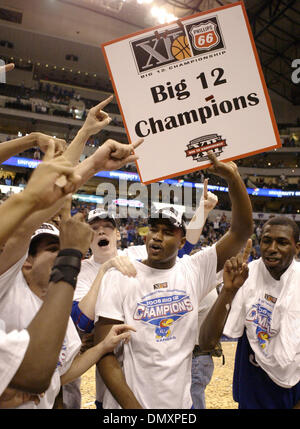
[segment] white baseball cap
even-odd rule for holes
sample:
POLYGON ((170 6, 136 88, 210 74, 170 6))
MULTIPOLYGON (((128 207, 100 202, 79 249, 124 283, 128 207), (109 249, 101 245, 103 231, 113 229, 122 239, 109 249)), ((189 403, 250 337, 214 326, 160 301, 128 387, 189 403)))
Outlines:
POLYGON ((166 219, 174 226, 182 229, 185 235, 186 233, 186 224, 184 218, 184 213, 178 211, 172 207, 163 207, 163 208, 156 210, 151 213, 151 217, 149 219, 149 224, 153 224, 155 222, 160 219, 166 219))
POLYGON ((114 217, 113 214, 110 214, 106 211, 102 209, 98 208, 95 209, 90 211, 88 214, 87 222, 90 223, 94 220, 97 219, 105 219, 109 221, 116 227, 116 222, 114 217))
POLYGON ((47 223, 43 223, 34 233, 31 238, 31 241, 37 237, 38 236, 44 234, 53 235, 59 237, 59 231, 53 224, 47 223))

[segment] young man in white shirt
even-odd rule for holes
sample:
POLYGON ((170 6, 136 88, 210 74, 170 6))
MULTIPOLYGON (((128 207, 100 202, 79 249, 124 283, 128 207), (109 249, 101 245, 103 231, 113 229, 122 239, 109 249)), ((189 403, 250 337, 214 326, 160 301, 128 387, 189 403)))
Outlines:
MULTIPOLYGON (((92 235, 87 224, 81 222, 81 230, 73 219, 71 223, 62 222, 61 227, 62 233, 59 241, 59 231, 51 224, 44 224, 36 231, 31 240, 28 256, 24 256, 0 277, 0 287, 2 283, 10 285, 9 289, 0 302, 1 317, 5 322, 8 330, 18 329, 20 330, 26 328, 40 308, 49 288, 49 276, 51 271, 50 282, 59 282, 58 276, 67 276, 75 288, 76 282, 76 275, 79 271, 76 267, 75 255, 68 249, 60 251, 60 245, 64 249, 66 242, 70 243, 70 236, 74 235, 72 248, 81 248, 81 256, 88 248, 92 235), (64 265, 71 261, 71 263, 64 272, 64 265), (50 271, 54 263, 54 268, 50 271)), ((30 401, 20 407, 25 408, 52 408, 61 385, 69 382, 78 377, 97 361, 100 356, 116 346, 119 340, 127 339, 126 329, 122 332, 113 330, 103 344, 97 348, 93 347, 83 354, 78 355, 81 345, 81 341, 70 317, 67 329, 57 364, 49 386, 38 404, 30 401)))
POLYGON ((200 334, 200 343, 203 349, 211 349, 223 332, 226 336, 239 339, 237 347, 233 382, 233 397, 241 409, 283 409, 300 408, 300 291, 299 287, 300 265, 294 258, 300 247, 298 226, 295 222, 285 216, 275 216, 263 225, 260 244, 261 258, 253 261, 249 265, 249 276, 246 264, 251 248, 246 249, 246 257, 239 256, 226 262, 224 269, 224 286, 215 304, 203 324, 200 334))
MULTIPOLYGON (((146 245, 132 246, 123 250, 117 250, 117 243, 120 237, 114 217, 104 210, 98 208, 89 212, 87 221, 95 233, 91 244, 92 256, 82 262, 81 270, 79 274, 72 310, 72 318, 79 331, 83 333, 91 333, 94 327, 95 306, 102 277, 106 271, 113 267, 117 269, 125 275, 132 277, 136 275, 136 270, 129 260, 144 259, 147 257, 146 245)), ((203 192, 199 206, 187 227, 186 241, 183 249, 179 249, 178 256, 181 257, 189 252, 198 241, 205 222, 208 215, 217 203, 218 199, 215 195, 208 191, 208 178, 204 182, 203 192)), ((77 408, 80 408, 80 379, 71 386, 67 386, 63 388, 64 403, 67 407, 72 407, 75 403, 77 408)), ((102 408, 103 395, 105 390, 105 386, 96 369, 96 399, 95 403, 97 408, 102 408)))
POLYGON ((185 244, 185 226, 179 214, 173 213, 169 210, 163 210, 162 217, 148 219, 151 226, 146 240, 147 258, 141 262, 133 261, 137 274, 135 278, 127 278, 117 271, 112 270, 104 275, 96 307, 95 342, 101 341, 113 323, 130 323, 136 330, 129 345, 124 346, 124 358, 122 368, 114 354, 105 355, 97 365, 107 388, 104 398, 104 408, 192 408, 191 389, 191 358, 197 335, 198 319, 198 308, 201 301, 217 284, 216 273, 222 269, 226 260, 239 251, 252 232, 252 213, 251 204, 243 182, 234 163, 220 163, 213 154, 208 153, 213 165, 211 171, 227 180, 232 204, 232 222, 230 230, 213 246, 191 256, 185 256, 176 262, 178 251, 185 244))

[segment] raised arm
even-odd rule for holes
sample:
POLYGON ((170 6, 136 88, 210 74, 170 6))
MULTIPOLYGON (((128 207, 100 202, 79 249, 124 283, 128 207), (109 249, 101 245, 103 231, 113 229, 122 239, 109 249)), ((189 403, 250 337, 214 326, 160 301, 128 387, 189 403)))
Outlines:
POLYGON ((54 144, 49 147, 45 157, 45 161, 40 164, 33 173, 24 191, 18 194, 13 195, 0 206, 1 227, 0 230, 0 244, 4 244, 9 237, 13 234, 18 226, 34 211, 50 207, 58 200, 62 198, 69 193, 74 191, 81 179, 79 176, 74 173, 74 167, 62 157, 53 159, 54 149, 54 144), (58 187, 55 183, 63 174, 66 179, 66 183, 64 187, 58 187))
POLYGON ((59 139, 51 137, 42 133, 37 132, 33 132, 25 136, 21 137, 8 141, 0 143, 0 163, 2 163, 9 158, 37 145, 44 153, 48 148, 50 138, 53 139, 55 146, 55 155, 58 156, 62 154, 66 147, 66 143, 63 139, 59 139))
POLYGON ((98 295, 102 279, 104 275, 110 268, 114 267, 123 274, 129 277, 133 277, 137 274, 135 268, 127 256, 117 256, 102 264, 96 277, 91 287, 88 292, 81 300, 78 305, 81 312, 92 321, 94 320, 95 312, 95 305, 98 295))
POLYGON ((104 170, 113 170, 118 169, 125 165, 138 159, 138 156, 134 155, 134 150, 145 140, 141 139, 132 144, 122 144, 114 140, 109 139, 89 157, 79 164, 76 168, 76 173, 82 177, 82 183, 84 183, 98 172, 104 170))
POLYGON ((186 238, 188 242, 194 245, 199 241, 204 225, 207 219, 208 215, 214 208, 218 202, 218 197, 214 194, 208 191, 208 179, 205 178, 203 186, 203 193, 201 197, 199 206, 187 227, 186 238))
MULTIPOLYGON (((97 367, 104 382, 116 400, 123 409, 141 409, 142 407, 135 397, 132 391, 127 384, 124 374, 117 359, 113 353, 108 353, 99 360, 97 367)), ((96 344, 103 340, 113 325, 122 323, 122 322, 115 320, 100 318, 95 325, 94 343, 96 344)))
POLYGON ((239 253, 237 257, 232 257, 224 264, 223 280, 224 284, 218 297, 201 326, 199 337, 199 345, 201 350, 206 351, 213 350, 220 339, 231 307, 232 302, 237 292, 247 279, 248 275, 248 268, 247 263, 252 247, 252 240, 249 239, 243 252, 243 254, 239 253))
MULTIPOLYGON (((65 334, 70 314, 74 291, 74 287, 71 282, 64 280, 55 281, 54 278, 50 283, 49 289, 42 305, 39 311, 27 328, 30 338, 30 342, 23 360, 18 370, 10 383, 10 387, 34 393, 41 393, 47 389, 56 366, 58 358, 65 334)), ((60 251, 55 261, 54 266, 61 267, 61 258, 64 254, 63 267, 63 271, 67 267, 74 272, 74 278, 75 280, 80 269, 80 264, 82 256, 88 249, 92 235, 92 231, 88 224, 83 221, 83 214, 78 214, 71 218, 70 215, 70 207, 66 207, 65 212, 62 217, 60 235, 60 251), (74 268, 74 261, 77 260, 77 269, 74 268), (70 249, 67 251, 69 256, 66 255, 66 249, 70 249)))
POLYGON ((232 216, 230 230, 216 243, 216 248, 218 260, 217 271, 220 271, 223 267, 226 261, 233 256, 237 255, 253 232, 253 228, 252 205, 243 181, 238 171, 236 164, 232 162, 225 163, 218 161, 214 154, 211 152, 207 152, 212 163, 212 168, 208 169, 213 173, 221 177, 227 181, 232 208, 232 216))
POLYGON ((0 244, 5 242, 14 229, 16 224, 24 222, 19 231, 15 231, 15 241, 17 233, 23 237, 22 247, 18 248, 18 254, 15 252, 11 253, 6 252, 6 256, 0 255, 0 262, 4 263, 2 267, 0 263, 0 273, 7 269, 21 257, 27 249, 28 240, 33 232, 38 226, 52 217, 58 212, 64 203, 64 198, 69 192, 74 192, 91 177, 99 171, 118 168, 138 158, 132 152, 144 141, 142 140, 130 145, 122 144, 112 140, 108 140, 92 155, 73 169, 70 163, 63 155, 53 160, 54 152, 54 141, 49 147, 42 163, 37 168, 33 174, 24 191, 9 198, 5 203, 0 206, 0 215, 5 204, 14 209, 15 217, 6 217, 4 221, 6 228, 1 228, 0 233, 0 244), (23 202, 24 192, 33 194, 31 198, 25 200, 29 203, 24 205, 22 211, 18 209, 20 202, 23 202), (33 210, 33 206, 40 211, 28 216, 33 210), (62 185, 58 186, 57 181, 63 179, 62 185), (47 169, 51 170, 51 174, 47 173, 47 169), (41 202, 45 200, 44 207, 41 202), (62 177, 66 171, 66 177, 62 177), (51 159, 47 165, 48 159, 51 159), (48 188, 48 192, 44 191, 48 188))
POLYGON ((71 162, 74 166, 78 163, 86 143, 90 136, 94 135, 98 133, 106 126, 111 122, 111 119, 107 113, 102 110, 106 105, 110 103, 114 96, 111 96, 106 99, 95 106, 89 110, 87 117, 83 125, 78 132, 64 153, 65 158, 71 162))

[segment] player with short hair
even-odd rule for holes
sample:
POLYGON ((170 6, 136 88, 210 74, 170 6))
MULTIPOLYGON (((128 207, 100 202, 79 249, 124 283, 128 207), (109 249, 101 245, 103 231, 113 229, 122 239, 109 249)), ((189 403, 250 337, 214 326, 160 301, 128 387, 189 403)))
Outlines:
POLYGON ((283 409, 300 408, 300 291, 299 286, 300 264, 294 259, 300 247, 299 228, 293 220, 283 216, 274 216, 263 225, 260 243, 261 258, 252 261, 247 268, 246 261, 251 249, 251 242, 245 258, 240 255, 227 261, 224 268, 224 286, 217 300, 202 326, 200 337, 201 346, 206 350, 212 348, 223 332, 226 336, 239 339, 236 352, 233 386, 233 397, 241 409, 283 409))
POLYGON ((118 271, 112 270, 104 275, 96 305, 95 342, 101 341, 112 324, 129 322, 136 330, 129 345, 124 345, 124 358, 121 366, 114 354, 108 354, 101 359, 97 365, 107 388, 104 398, 104 408, 192 408, 192 402, 190 390, 192 353, 197 336, 198 318, 198 308, 201 301, 217 284, 216 273, 222 269, 226 260, 240 249, 251 234, 253 225, 251 204, 243 182, 234 163, 220 163, 210 151, 209 156, 213 166, 211 171, 227 180, 232 204, 232 221, 230 229, 216 244, 190 256, 185 256, 176 262, 178 250, 185 245, 185 226, 179 213, 165 209, 150 218, 150 229, 146 239, 147 258, 142 261, 133 261, 137 273, 136 277, 126 278, 118 271))

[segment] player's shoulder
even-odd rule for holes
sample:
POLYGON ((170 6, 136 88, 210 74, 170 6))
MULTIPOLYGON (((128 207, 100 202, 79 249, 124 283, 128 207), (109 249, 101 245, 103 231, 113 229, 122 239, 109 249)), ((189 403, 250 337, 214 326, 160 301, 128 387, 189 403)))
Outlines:
POLYGON ((81 265, 81 271, 94 271, 98 272, 99 268, 100 268, 101 264, 97 263, 94 259, 95 258, 91 257, 90 258, 82 260, 81 265))
POLYGON ((215 244, 211 246, 206 246, 199 249, 194 249, 192 254, 184 254, 182 258, 178 258, 177 262, 178 261, 184 264, 189 262, 190 261, 191 262, 198 261, 196 262, 203 261, 204 264, 207 258, 209 258, 214 255, 216 258, 216 246, 215 244))

